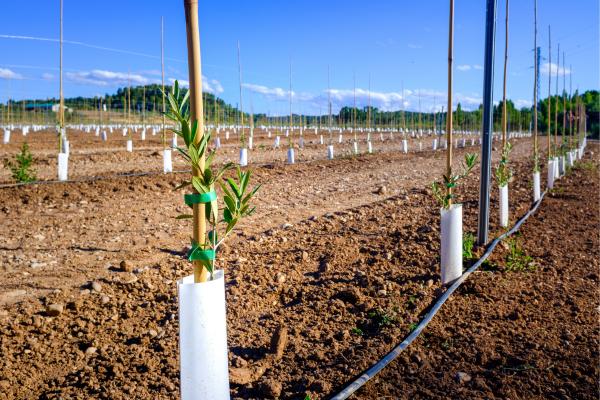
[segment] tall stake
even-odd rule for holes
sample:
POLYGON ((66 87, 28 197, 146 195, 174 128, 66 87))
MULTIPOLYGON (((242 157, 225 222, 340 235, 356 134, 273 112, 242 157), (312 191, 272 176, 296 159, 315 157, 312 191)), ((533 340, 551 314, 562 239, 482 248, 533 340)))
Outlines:
MULTIPOLYGON (((192 125, 197 121, 198 129, 195 139, 195 143, 199 143, 204 133, 204 123, 202 97, 202 81, 201 60, 198 15, 198 0, 184 0, 187 39, 188 57, 189 90, 190 90, 189 102, 190 106, 190 121, 192 125)), ((205 208, 204 204, 193 204, 193 241, 203 248, 204 247, 206 232, 206 223, 205 208)), ((208 272, 200 261, 194 261, 194 282, 196 283, 208 281, 208 272)), ((203 155, 198 162, 199 169, 193 168, 192 172, 193 176, 199 176, 204 169, 205 165, 205 159, 203 155)))
POLYGON ((478 245, 484 245, 488 242, 489 224, 490 183, 493 122, 493 90, 495 39, 496 19, 496 0, 487 0, 486 11, 486 23, 485 46, 484 69, 483 108, 482 145, 481 150, 482 154, 481 161, 480 191, 479 204, 478 229, 478 245))
POLYGON ((63 152, 62 145, 64 121, 64 107, 63 84, 63 0, 60 0, 60 26, 59 61, 59 122, 59 153, 63 152))
MULTIPOLYGON (((538 157, 538 137, 537 139, 538 131, 538 101, 537 97, 538 89, 538 59, 537 36, 537 0, 534 0, 534 97, 534 116, 533 120, 534 128, 533 126, 534 152, 534 161, 537 163, 538 157)), ((536 164, 534 167, 535 169, 539 166, 536 164)))
POLYGON ((556 74, 555 97, 554 106, 555 104, 554 115, 554 143, 556 155, 558 155, 558 149, 559 151, 558 142, 558 102, 559 104, 558 95, 559 76, 560 58, 560 44, 558 44, 557 49, 557 55, 556 74))
POLYGON ((244 146, 244 118, 243 109, 242 86, 242 75, 240 55, 240 44, 238 40, 237 45, 237 56, 238 62, 239 82, 240 104, 240 113, 241 129, 241 133, 240 137, 242 141, 242 146, 244 146))
POLYGON ((548 127, 547 134, 548 158, 551 159, 553 154, 551 144, 551 130, 552 110, 551 87, 552 68, 551 57, 551 28, 549 24, 548 30, 549 36, 548 40, 549 40, 548 46, 549 48, 549 56, 548 54, 549 59, 548 63, 549 67, 548 76, 549 74, 548 85, 548 111, 547 116, 548 120, 547 127, 548 127))
POLYGON ((164 19, 161 15, 161 69, 162 91, 162 139, 163 149, 166 149, 166 133, 165 129, 166 121, 165 95, 165 76, 164 69, 165 71, 164 64, 164 19))
MULTIPOLYGON (((454 20, 454 0, 450 0, 449 25, 448 48, 448 81, 447 109, 446 130, 447 136, 446 169, 446 175, 449 180, 452 175, 452 102, 453 64, 453 42, 454 20)), ((449 200, 448 207, 452 206, 452 201, 451 196, 452 192, 452 188, 446 185, 446 189, 449 200)))
POLYGON ((562 143, 565 143, 566 125, 566 81, 565 60, 565 54, 563 50, 563 90, 562 94, 563 100, 563 123, 561 133, 561 139, 562 143))
POLYGON ((508 31, 509 27, 508 23, 509 17, 509 0, 505 0, 506 2, 505 34, 505 45, 504 60, 503 83, 503 99, 502 122, 502 149, 506 148, 507 140, 507 112, 506 89, 507 73, 508 51, 508 40, 509 36, 508 31))

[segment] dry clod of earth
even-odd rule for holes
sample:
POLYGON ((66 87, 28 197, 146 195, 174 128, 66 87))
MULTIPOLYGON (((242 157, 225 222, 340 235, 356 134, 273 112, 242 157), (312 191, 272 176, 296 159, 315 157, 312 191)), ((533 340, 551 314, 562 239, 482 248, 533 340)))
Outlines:
POLYGON ((62 313, 64 308, 62 304, 58 304, 54 303, 49 305, 46 310, 46 314, 51 317, 55 317, 61 314, 62 313))

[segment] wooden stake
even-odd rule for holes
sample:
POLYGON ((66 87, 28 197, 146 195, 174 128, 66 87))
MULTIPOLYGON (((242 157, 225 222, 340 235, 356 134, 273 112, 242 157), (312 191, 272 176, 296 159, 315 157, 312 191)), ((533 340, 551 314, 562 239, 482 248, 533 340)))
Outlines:
MULTIPOLYGON (((204 125, 202 97, 202 78, 200 44, 198 14, 198 0, 184 0, 187 39, 190 100, 190 116, 192 126, 197 120, 198 130, 194 143, 199 143, 204 133, 204 125)), ((193 240, 201 246, 205 244, 206 228, 206 220, 204 204, 194 204, 193 209, 193 240)), ((208 280, 208 272, 200 261, 194 261, 194 283, 204 282, 208 280)), ((205 165, 205 159, 203 155, 199 162, 199 169, 193 168, 192 172, 193 176, 199 176, 204 169, 205 165)))
POLYGON ((538 160, 537 159, 538 149, 538 137, 537 139, 538 131, 538 112, 537 114, 538 106, 538 102, 537 95, 538 89, 537 85, 538 81, 538 66, 537 31, 537 0, 534 0, 534 97, 534 123, 533 131, 534 149, 534 159, 538 160))
POLYGON ((62 136, 63 132, 62 129, 64 126, 64 107, 63 84, 63 0, 60 0, 60 25, 59 62, 59 127, 59 153, 63 152, 62 151, 62 136))
POLYGON ((504 60, 503 83, 503 99, 502 122, 502 149, 506 148, 507 140, 507 110, 506 89, 507 73, 508 51, 508 31, 509 27, 508 23, 509 17, 509 0, 505 0, 506 2, 505 34, 505 45, 504 60))
POLYGON ((555 88, 555 99, 554 103, 555 107, 554 116, 554 141, 555 151, 558 151, 558 101, 559 103, 558 94, 559 77, 560 57, 560 44, 558 44, 557 51, 556 83, 555 88))
MULTIPOLYGON (((238 40, 237 45, 237 51, 239 79, 240 104, 240 118, 241 132, 240 137, 244 142, 244 117, 243 108, 242 85, 242 75, 240 55, 240 44, 238 40)), ((244 143, 242 143, 242 146, 244 146, 244 143)))
MULTIPOLYGON (((446 173, 449 180, 452 175, 452 108, 452 84, 453 72, 452 68, 453 62, 453 40, 454 18, 454 0, 450 0, 449 25, 448 57, 448 87, 447 116, 446 123, 447 145, 446 173)), ((447 187, 447 195, 452 195, 452 188, 447 187)), ((452 200, 450 197, 448 204, 450 207, 452 204, 452 200)))
POLYGON ((164 19, 161 15, 161 67, 162 89, 162 138, 163 150, 167 148, 166 141, 166 133, 165 128, 166 123, 165 88, 165 75, 164 70, 165 72, 164 63, 164 19))
POLYGON ((549 60, 548 62, 549 68, 548 91, 548 111, 547 115, 548 119, 548 124, 547 122, 548 129, 547 134, 548 158, 551 159, 553 154, 551 144, 551 130, 552 110, 551 87, 551 78, 552 74, 551 67, 551 28, 549 25, 548 29, 549 37, 549 60))

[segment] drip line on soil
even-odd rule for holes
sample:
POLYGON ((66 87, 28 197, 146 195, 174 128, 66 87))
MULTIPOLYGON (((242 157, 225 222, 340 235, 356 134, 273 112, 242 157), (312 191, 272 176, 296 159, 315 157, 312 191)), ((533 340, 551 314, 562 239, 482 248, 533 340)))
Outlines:
POLYGON ((508 231, 496 238, 488 247, 486 251, 481 258, 458 278, 438 300, 424 318, 418 325, 404 340, 381 359, 338 393, 329 398, 332 400, 343 400, 349 397, 399 356, 401 352, 409 346, 422 332, 449 297, 456 291, 461 284, 465 282, 469 275, 478 269, 491 254, 497 245, 503 240, 517 231, 520 227, 538 208, 547 192, 548 191, 544 191, 540 198, 526 214, 508 231))

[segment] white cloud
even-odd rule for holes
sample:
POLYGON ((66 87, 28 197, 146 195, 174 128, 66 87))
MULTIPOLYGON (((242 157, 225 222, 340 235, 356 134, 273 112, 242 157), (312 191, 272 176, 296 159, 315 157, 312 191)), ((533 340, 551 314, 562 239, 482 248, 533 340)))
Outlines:
POLYGON ((91 70, 93 71, 67 72, 65 76, 67 79, 80 84, 86 84, 99 86, 103 86, 126 85, 131 84, 144 85, 150 83, 149 79, 139 74, 132 74, 128 73, 103 70, 91 70))
POLYGON ((571 70, 569 68, 565 68, 561 67, 554 63, 547 63, 547 62, 543 64, 542 65, 540 69, 541 74, 546 75, 550 73, 553 75, 557 75, 557 70, 560 75, 566 74, 564 75, 569 75, 571 74, 571 70))
POLYGON ((475 64, 471 65, 467 64, 461 64, 457 66, 457 70, 462 71, 479 70, 483 70, 483 68, 481 65, 475 64))
POLYGON ((408 46, 410 49, 422 49, 423 47, 422 45, 411 43, 409 43, 408 46))
POLYGON ((43 73, 42 75, 42 79, 47 80, 52 80, 54 79, 54 75, 50 73, 43 73))
POLYGON ((529 108, 532 107, 533 102, 530 100, 518 99, 514 101, 515 107, 518 109, 525 107, 529 108))
POLYGON ((0 79, 23 79, 22 75, 11 70, 6 68, 0 68, 0 79))
MULTIPOLYGON (((202 76, 202 88, 203 92, 205 92, 218 95, 222 93, 224 90, 221 84, 218 80, 214 79, 210 79, 205 76, 202 76)), ((168 82, 172 85, 176 79, 181 87, 189 87, 189 81, 184 79, 168 78, 168 82)))
POLYGON ((221 94, 224 90, 221 84, 218 80, 214 79, 210 79, 204 76, 202 78, 203 87, 203 91, 217 95, 221 94))

